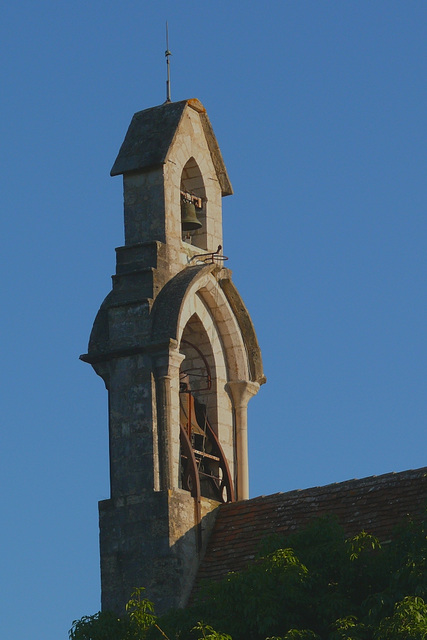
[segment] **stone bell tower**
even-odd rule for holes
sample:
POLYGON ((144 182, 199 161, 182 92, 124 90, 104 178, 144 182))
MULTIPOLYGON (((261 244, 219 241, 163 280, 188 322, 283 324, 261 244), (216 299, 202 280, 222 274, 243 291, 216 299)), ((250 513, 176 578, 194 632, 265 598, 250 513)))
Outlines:
POLYGON ((102 599, 102 609, 122 611, 134 587, 144 586, 159 612, 186 604, 213 520, 215 508, 223 502, 248 498, 247 403, 265 381, 260 352, 251 319, 231 279, 222 250, 222 197, 233 193, 226 169, 206 111, 198 100, 184 100, 135 113, 111 173, 124 176, 124 204, 125 245, 116 249, 117 263, 112 289, 102 304, 94 322, 87 355, 81 356, 104 380, 109 396, 110 498, 99 503, 102 599))

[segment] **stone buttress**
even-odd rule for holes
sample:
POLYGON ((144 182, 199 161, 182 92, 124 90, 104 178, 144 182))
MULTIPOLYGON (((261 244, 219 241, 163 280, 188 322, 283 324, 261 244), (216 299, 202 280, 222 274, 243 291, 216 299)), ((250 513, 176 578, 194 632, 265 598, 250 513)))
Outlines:
POLYGON ((248 499, 247 422, 247 403, 265 381, 259 347, 249 315, 233 283, 220 248, 222 242, 221 197, 233 193, 225 167, 205 109, 198 100, 185 100, 135 113, 111 173, 124 176, 125 245, 116 249, 117 261, 112 290, 103 301, 93 326, 87 355, 81 356, 105 380, 109 402, 110 498, 99 503, 102 601, 103 610, 122 611, 134 587, 144 586, 159 612, 186 604, 208 538, 217 507, 223 502, 248 499))

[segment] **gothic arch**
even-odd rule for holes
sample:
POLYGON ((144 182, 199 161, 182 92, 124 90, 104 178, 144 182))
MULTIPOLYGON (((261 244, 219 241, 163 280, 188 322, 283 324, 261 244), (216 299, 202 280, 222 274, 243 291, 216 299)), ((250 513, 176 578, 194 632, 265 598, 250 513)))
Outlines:
POLYGON ((206 227, 207 215, 207 202, 205 185, 201 171, 197 162, 192 155, 182 169, 180 184, 181 202, 182 207, 184 202, 191 203, 195 208, 195 214, 201 226, 199 229, 188 231, 182 230, 182 237, 184 241, 191 241, 191 244, 207 251, 207 231, 206 227))
MULTIPOLYGON (((180 342, 184 328, 189 319, 196 311, 196 298, 202 302, 211 319, 211 323, 215 326, 224 351, 227 370, 227 380, 252 380, 262 383, 261 377, 251 361, 259 351, 259 347, 252 339, 250 332, 246 329, 242 334, 242 322, 230 304, 225 293, 212 272, 218 270, 217 265, 196 265, 181 272, 170 281, 163 289, 155 301, 152 312, 152 343, 163 343, 172 339, 180 342), (252 376, 255 372, 259 380, 252 376)), ((246 311, 241 299, 241 307, 246 311)))
POLYGON ((203 315, 205 319, 205 328, 209 334, 216 337, 216 342, 223 355, 226 367, 226 380, 249 380, 249 372, 246 349, 236 320, 229 306, 226 298, 213 276, 209 274, 190 285, 182 304, 179 317, 177 337, 179 342, 189 319, 197 309, 204 309, 203 315))

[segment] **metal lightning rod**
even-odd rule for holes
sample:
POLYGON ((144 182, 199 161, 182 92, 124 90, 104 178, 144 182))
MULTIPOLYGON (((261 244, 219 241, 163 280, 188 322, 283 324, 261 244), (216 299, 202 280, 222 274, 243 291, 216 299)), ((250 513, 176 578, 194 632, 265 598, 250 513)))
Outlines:
POLYGON ((172 55, 169 49, 168 34, 168 23, 166 20, 166 49, 165 54, 167 67, 166 96, 166 103, 171 102, 171 95, 170 74, 170 64, 169 57, 172 55))

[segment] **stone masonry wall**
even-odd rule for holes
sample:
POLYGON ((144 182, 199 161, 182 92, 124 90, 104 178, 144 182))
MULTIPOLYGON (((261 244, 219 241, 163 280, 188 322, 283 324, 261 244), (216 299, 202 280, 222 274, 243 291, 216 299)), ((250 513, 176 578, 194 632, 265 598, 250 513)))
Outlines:
POLYGON ((217 503, 203 498, 201 508, 202 520, 197 526, 194 501, 187 491, 173 490, 165 492, 148 493, 114 500, 106 500, 99 503, 100 525, 102 599, 102 609, 122 613, 133 587, 146 587, 146 594, 155 604, 156 612, 160 613, 186 604, 193 584, 195 576, 215 519, 217 503))

